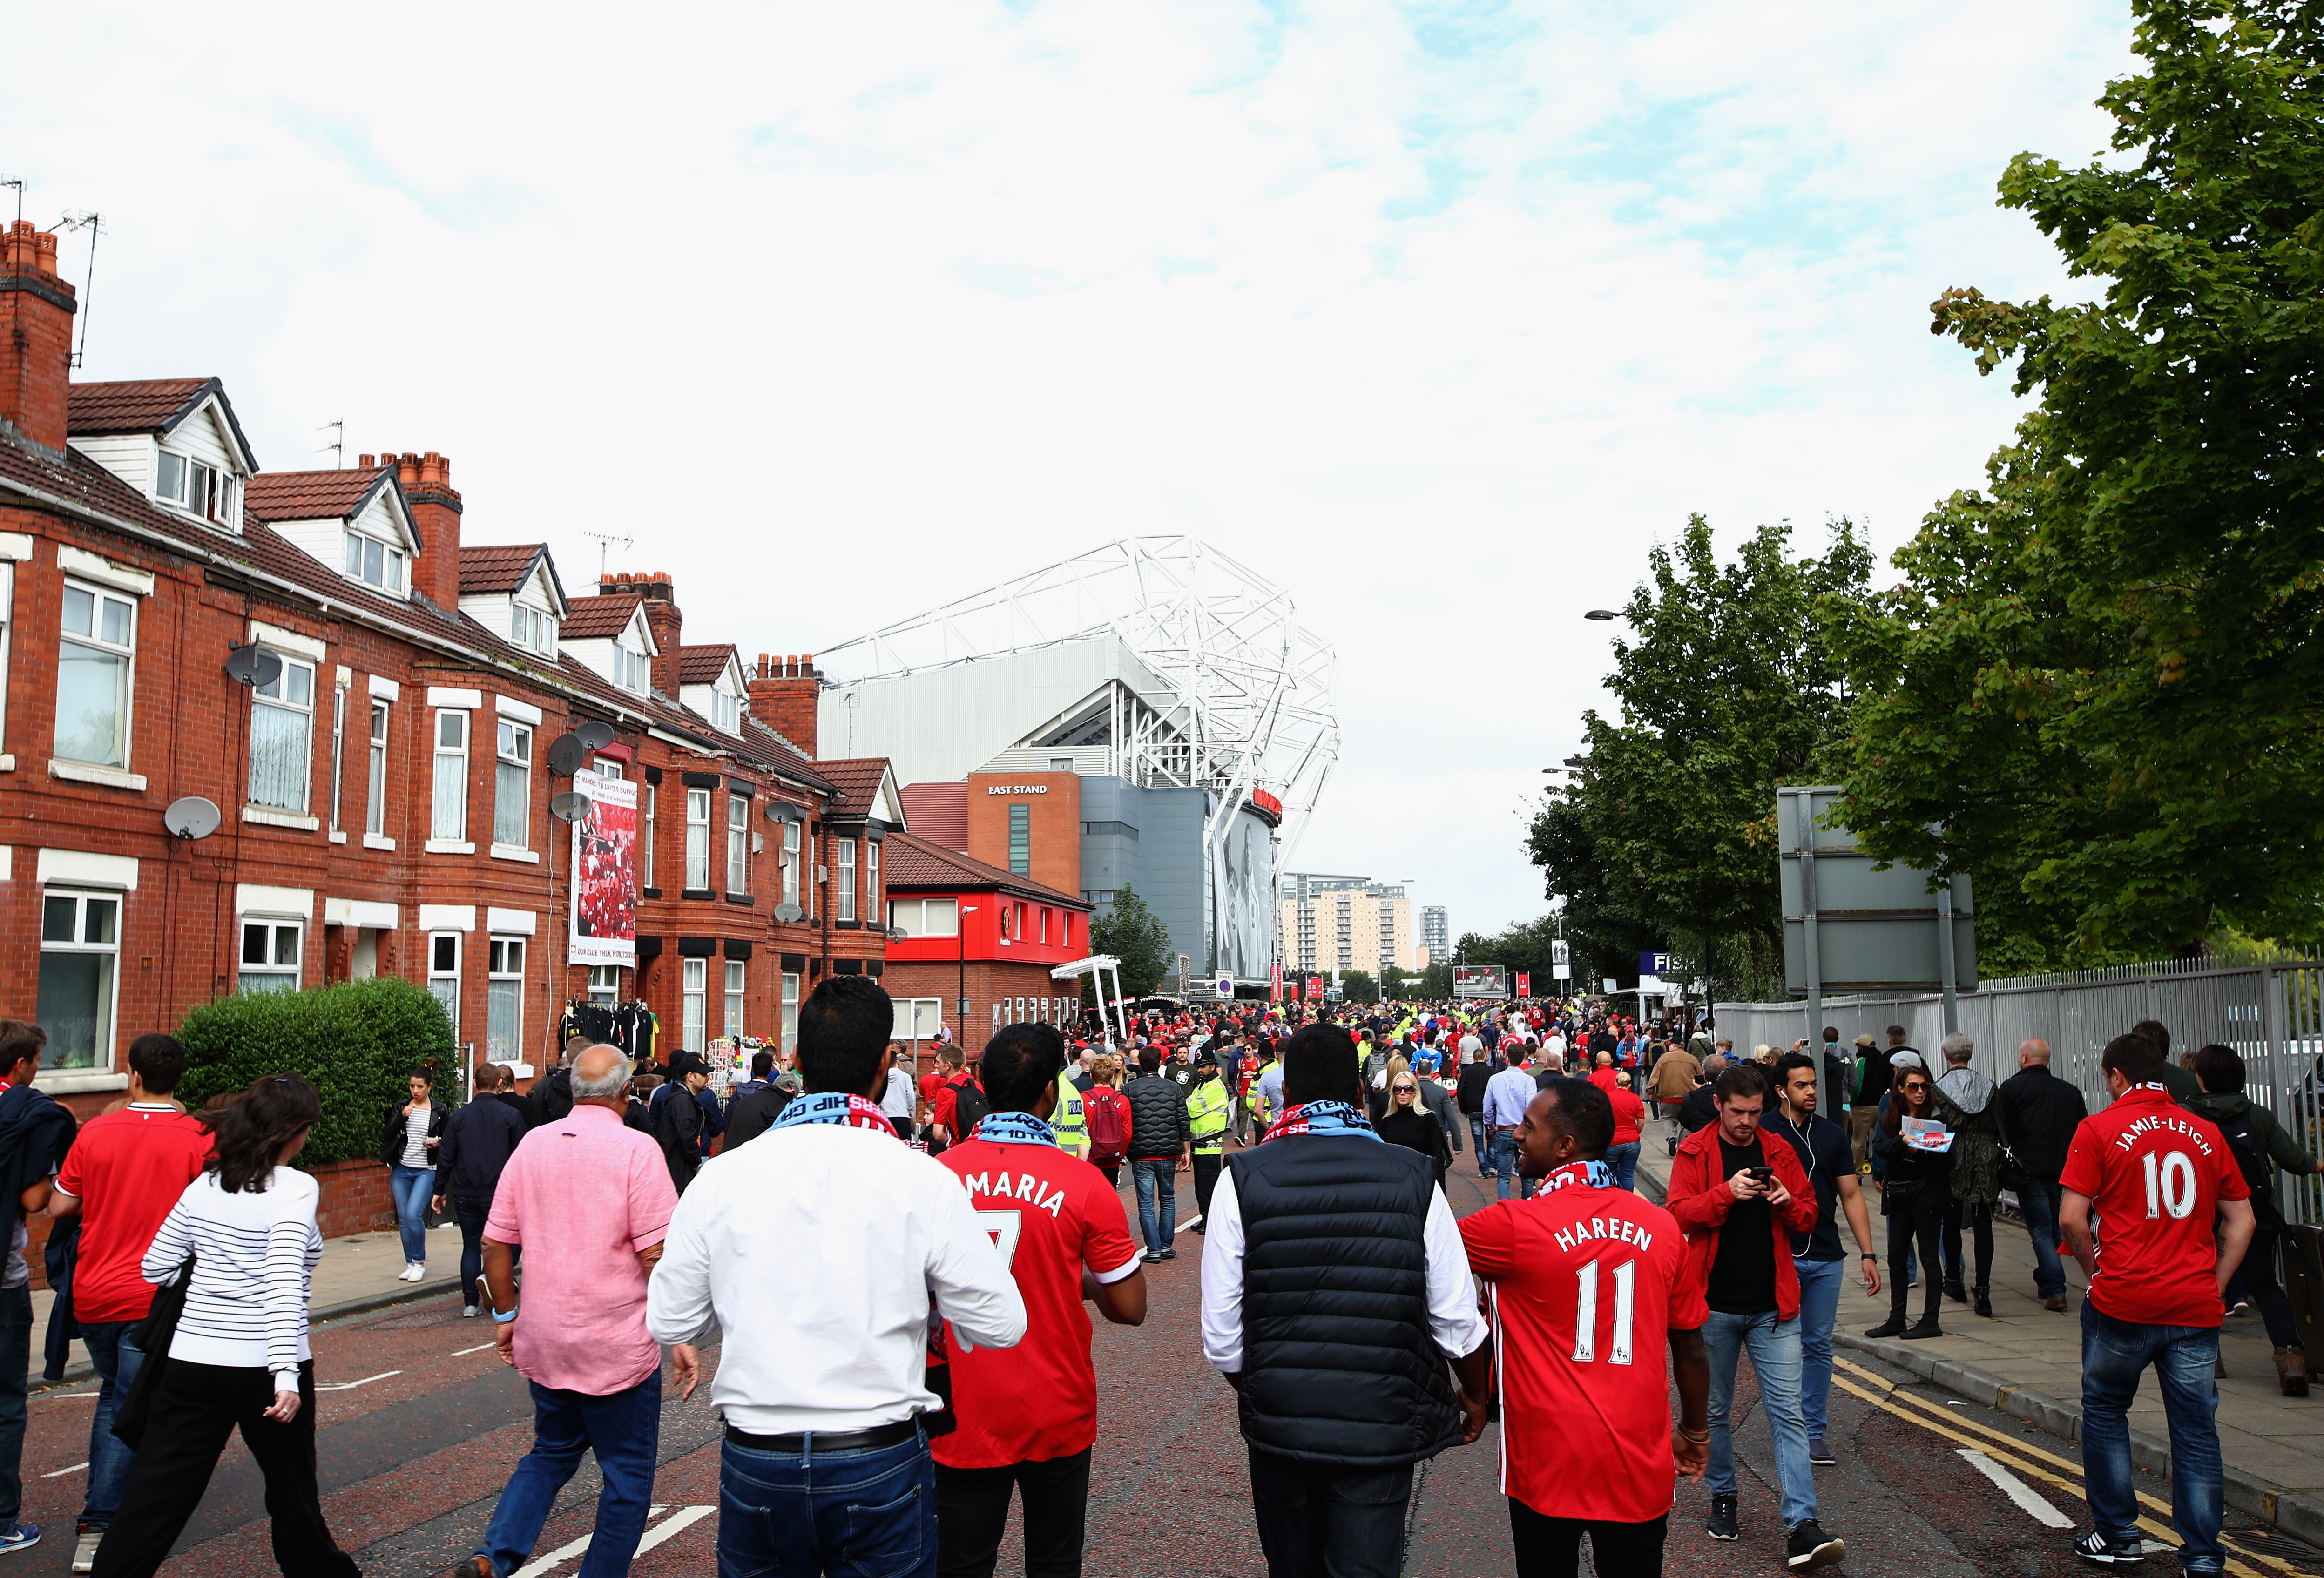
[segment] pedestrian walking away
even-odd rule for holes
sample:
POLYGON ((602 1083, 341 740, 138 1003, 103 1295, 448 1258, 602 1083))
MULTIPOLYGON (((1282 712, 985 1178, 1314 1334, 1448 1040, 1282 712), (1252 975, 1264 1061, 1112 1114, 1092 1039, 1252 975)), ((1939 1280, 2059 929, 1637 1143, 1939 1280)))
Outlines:
MULTIPOLYGON (((484 1234, 484 1277, 500 1357, 526 1379, 534 1409, 534 1444, 511 1475, 475 1554, 459 1570, 460 1578, 507 1578, 529 1561, 548 1516, 586 1452, 595 1457, 603 1476, 590 1544, 580 1568, 581 1578, 616 1578, 626 1571, 647 1524, 658 1454, 663 1361, 644 1319, 649 1271, 659 1260, 677 1196, 662 1146, 622 1122, 630 1061, 618 1048, 600 1044, 586 1047, 571 1065, 569 1112, 524 1135, 501 1170, 484 1234), (514 1272, 518 1249, 525 1250, 521 1297, 514 1272)), ((691 1396, 699 1373, 695 1350, 682 1343, 672 1349, 672 1370, 684 1396, 691 1396)))
POLYGON ((979 1348, 1010 1349, 1026 1335, 1027 1308, 1004 1256, 952 1169, 904 1144, 875 1102, 884 1090, 894 1004, 872 979, 835 974, 817 986, 798 1010, 797 1062, 806 1087, 761 1137, 708 1163, 680 1200, 648 1291, 648 1328, 659 1342, 692 1343, 716 1328, 724 1339, 710 1398, 724 1417, 717 1540, 720 1572, 792 1575, 880 1573, 884 1578, 930 1578, 938 1560, 936 1489, 927 1425, 942 1400, 927 1384, 931 1307, 957 1339, 979 1348))

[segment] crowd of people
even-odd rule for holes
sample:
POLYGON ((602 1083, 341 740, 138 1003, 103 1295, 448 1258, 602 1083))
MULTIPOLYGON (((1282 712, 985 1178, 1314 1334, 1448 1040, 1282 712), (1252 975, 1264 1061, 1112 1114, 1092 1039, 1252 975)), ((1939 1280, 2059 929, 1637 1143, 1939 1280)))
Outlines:
MULTIPOLYGON (((2213 1415, 2219 1322, 2231 1303, 2259 1307, 2286 1395, 2305 1396, 2307 1370, 2275 1268, 2273 1169, 2318 1167, 2244 1092, 2241 1058, 2223 1045, 2170 1059, 2168 1029, 2149 1020, 2104 1049, 2109 1106, 2095 1118, 2035 1039, 1997 1085, 1957 1034, 1927 1058, 1904 1033, 1738 1053, 1707 1025, 1554 1003, 1169 1007, 1079 1025, 1009 1024, 974 1049, 944 1039, 918 1070, 876 981, 834 976, 802 1004, 795 1049, 726 1079, 691 1052, 644 1071, 622 1049, 577 1038, 530 1094, 492 1064, 456 1105, 417 1069, 380 1129, 410 1280, 426 1276, 426 1214, 448 1211, 462 1231, 461 1300, 530 1386, 535 1428, 462 1578, 511 1578, 586 1455, 603 1476, 583 1578, 625 1573, 652 1503, 666 1377, 686 1397, 704 1380, 722 1417, 720 1570, 991 1575, 1014 1495, 1024 1503, 1028 1578, 1079 1573, 1097 1418, 1092 1319, 1142 1324, 1148 1269, 1175 1258, 1181 1227, 1201 1239, 1200 1349, 1235 1393, 1259 1540, 1273 1574, 1395 1574, 1416 1463, 1480 1437, 1496 1414, 1518 1573, 1574 1574, 1585 1535, 1600 1573, 1660 1572, 1679 1477, 1704 1483, 1711 1539, 1738 1539, 1743 1519, 1729 1413, 1745 1354, 1772 1437, 1786 1566, 1804 1572, 1846 1556, 1821 1522, 1814 1472, 1839 1461, 1827 1428, 1834 1330, 1846 1282, 1891 1300, 1875 1339, 1939 1336, 1946 1300, 1989 1317, 1997 1201, 2019 1201, 2047 1309, 2069 1310, 2060 1241, 2085 1270, 2083 1441, 2094 1528, 2074 1548, 2101 1564, 2140 1558, 2126 1416, 2147 1366, 2160 1374, 2184 1570, 2219 1571, 2222 1472, 2213 1415), (1467 1154, 1496 1197, 1457 1221, 1443 1186, 1467 1154), (1660 1204, 1637 1190, 1640 1150, 1659 1125, 1669 1166, 1660 1204)), ((16 1517, 31 1335, 27 1216, 44 1212, 71 1250, 70 1299, 99 1382, 73 1571, 148 1575, 168 1556, 237 1428, 264 1473, 276 1558, 286 1573, 355 1573, 327 1527, 317 1488, 308 1284, 321 1251, 315 1180, 291 1166, 322 1112, 311 1086, 282 1075, 189 1114, 173 1094, 186 1055, 167 1035, 134 1042, 127 1101, 82 1127, 36 1087, 40 1029, 0 1020, 0 1146, 14 1242, 0 1297, 0 1555, 39 1540, 16 1517)))

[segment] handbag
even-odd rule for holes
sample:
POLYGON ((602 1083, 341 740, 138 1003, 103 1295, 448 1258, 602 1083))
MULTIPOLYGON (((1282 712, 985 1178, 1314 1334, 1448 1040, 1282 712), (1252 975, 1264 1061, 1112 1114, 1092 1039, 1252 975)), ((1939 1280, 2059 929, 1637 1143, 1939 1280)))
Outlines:
POLYGON ((119 1402, 112 1426, 113 1434, 134 1452, 139 1448, 168 1361, 169 1351, 182 1315, 195 1265, 195 1257, 191 1253, 156 1290, 147 1315, 130 1333, 127 1339, 145 1356, 126 1396, 119 1402))

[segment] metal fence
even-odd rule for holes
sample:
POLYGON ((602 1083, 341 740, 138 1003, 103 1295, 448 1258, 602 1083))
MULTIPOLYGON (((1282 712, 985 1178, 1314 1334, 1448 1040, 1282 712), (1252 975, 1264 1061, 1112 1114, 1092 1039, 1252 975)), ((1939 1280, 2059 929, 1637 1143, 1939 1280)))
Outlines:
MULTIPOLYGON (((2106 1044, 2143 1020, 2156 1020, 2171 1030, 2172 1057, 2214 1041, 2233 1047, 2246 1062, 2247 1098, 2270 1110, 2309 1153, 2324 1158, 2324 960, 2272 955, 2210 957, 1988 982, 1958 999, 1959 1029, 1976 1044, 1971 1066, 1999 1083, 2016 1072, 2018 1048, 2026 1038, 2040 1038, 2052 1047, 2052 1073, 2079 1085, 2094 1112, 2108 1103, 2099 1060, 2106 1044)), ((1902 1026, 1908 1043, 1933 1056, 1944 1035, 1942 999, 1932 994, 1825 998, 1822 1025, 1839 1029, 1843 1046, 1868 1033, 1885 1047, 1888 1026, 1902 1026)), ((1821 1029, 1808 1025, 1804 1002, 1721 1002, 1714 1005, 1719 1036, 1731 1038, 1745 1057, 1759 1043, 1786 1047, 1821 1029)), ((2295 1221, 2324 1222, 2324 1178, 2283 1177, 2286 1213, 2295 1221)))

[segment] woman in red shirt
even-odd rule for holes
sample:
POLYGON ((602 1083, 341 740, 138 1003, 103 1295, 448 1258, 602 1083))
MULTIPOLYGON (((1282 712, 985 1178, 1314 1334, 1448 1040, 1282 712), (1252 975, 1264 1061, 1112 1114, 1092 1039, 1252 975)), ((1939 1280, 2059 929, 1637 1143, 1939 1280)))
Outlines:
POLYGON ((1605 1163, 1613 1172, 1619 1187, 1632 1191, 1641 1145, 1641 1126, 1644 1117, 1644 1102, 1632 1091, 1629 1073, 1618 1071, 1615 1086, 1609 1094, 1616 1118, 1613 1142, 1605 1153, 1605 1163))

